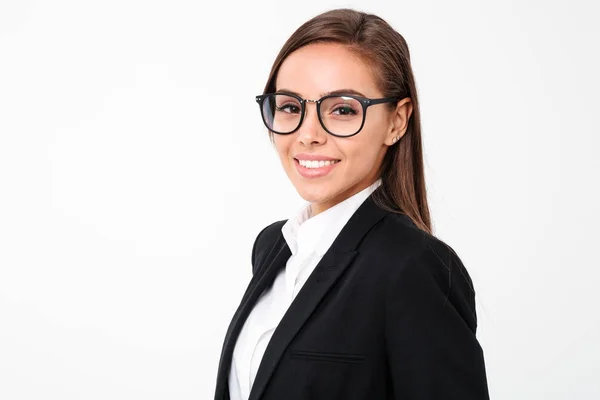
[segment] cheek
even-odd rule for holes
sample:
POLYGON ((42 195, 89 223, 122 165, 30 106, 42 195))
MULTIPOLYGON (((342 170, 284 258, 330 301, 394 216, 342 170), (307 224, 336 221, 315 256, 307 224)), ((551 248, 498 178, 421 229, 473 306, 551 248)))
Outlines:
MULTIPOLYGON (((363 128, 365 135, 370 137, 370 141, 378 142, 376 144, 383 144, 383 143, 388 131, 391 127, 391 120, 389 115, 390 114, 381 109, 376 110, 369 110, 373 112, 367 114, 365 123, 363 128)), ((385 104, 374 106, 382 108, 385 107, 385 104)), ((363 133, 362 130, 359 135, 363 133)))
POLYGON ((385 131, 383 126, 368 126, 365 123, 365 127, 357 135, 346 142, 340 143, 339 148, 344 155, 352 164, 352 168, 361 168, 366 166, 375 161, 383 146, 385 131))
POLYGON ((274 144, 277 152, 280 158, 284 158, 288 156, 290 145, 290 141, 288 137, 289 136, 285 136, 279 135, 274 134, 274 144))

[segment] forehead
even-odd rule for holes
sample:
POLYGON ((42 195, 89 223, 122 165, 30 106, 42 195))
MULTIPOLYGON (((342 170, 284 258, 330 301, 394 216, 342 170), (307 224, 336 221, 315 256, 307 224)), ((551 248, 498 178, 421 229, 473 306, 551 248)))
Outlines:
POLYGON ((306 98, 315 99, 329 92, 342 89, 353 89, 368 97, 380 97, 381 94, 376 85, 372 67, 354 52, 343 45, 335 43, 319 43, 305 46, 291 53, 283 62, 278 72, 274 89, 279 90, 285 89, 294 91, 306 98))

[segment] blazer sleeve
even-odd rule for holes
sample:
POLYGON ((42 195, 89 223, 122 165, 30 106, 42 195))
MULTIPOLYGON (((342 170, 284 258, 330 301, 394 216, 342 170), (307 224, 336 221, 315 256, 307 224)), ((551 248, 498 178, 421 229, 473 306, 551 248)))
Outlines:
POLYGON ((281 234, 281 228, 287 220, 279 220, 281 221, 276 221, 268 225, 261 230, 256 237, 253 245, 251 254, 252 272, 254 276, 257 269, 270 251, 273 245, 281 234))
POLYGON ((261 238, 261 237, 265 231, 270 225, 268 225, 261 230, 256 237, 252 248, 251 257, 252 270, 253 276, 255 272, 257 267, 256 262, 256 255, 258 244, 261 238))
POLYGON ((471 280, 461 261, 451 248, 445 244, 429 242, 395 270, 386 294, 385 327, 385 342, 395 399, 426 400, 488 400, 489 396, 482 349, 476 338, 475 294, 471 280))

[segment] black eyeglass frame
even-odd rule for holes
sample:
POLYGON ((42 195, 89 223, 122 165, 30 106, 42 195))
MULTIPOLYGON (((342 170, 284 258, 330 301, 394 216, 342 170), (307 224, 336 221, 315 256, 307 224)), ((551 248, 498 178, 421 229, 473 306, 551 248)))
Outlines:
POLYGON ((304 99, 297 95, 285 92, 275 92, 256 96, 256 101, 258 104, 263 122, 269 131, 281 135, 287 135, 296 132, 301 126, 306 113, 306 103, 311 102, 316 104, 317 116, 320 124, 327 133, 337 137, 352 137, 359 133, 363 128, 366 118, 366 113, 369 106, 385 103, 397 102, 404 97, 389 97, 372 99, 350 94, 333 94, 324 96, 317 100, 304 99), (325 125, 321 117, 320 108, 322 102, 327 99, 335 97, 348 97, 356 100, 361 103, 363 111, 361 125, 355 133, 348 135, 342 135, 331 132, 325 125), (273 130, 268 125, 263 112, 263 104, 266 98, 275 95, 283 95, 295 98, 301 103, 301 116, 297 127, 292 131, 284 133, 273 130))

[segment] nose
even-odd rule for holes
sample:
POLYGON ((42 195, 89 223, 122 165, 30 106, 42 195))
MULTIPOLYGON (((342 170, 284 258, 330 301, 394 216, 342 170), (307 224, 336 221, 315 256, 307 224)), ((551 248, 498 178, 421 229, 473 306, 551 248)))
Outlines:
POLYGON ((322 127, 318 117, 316 100, 306 100, 305 107, 305 115, 301 126, 299 129, 299 141, 306 146, 325 143, 327 139, 327 133, 322 127), (309 103, 314 103, 314 106, 309 107, 309 103))

